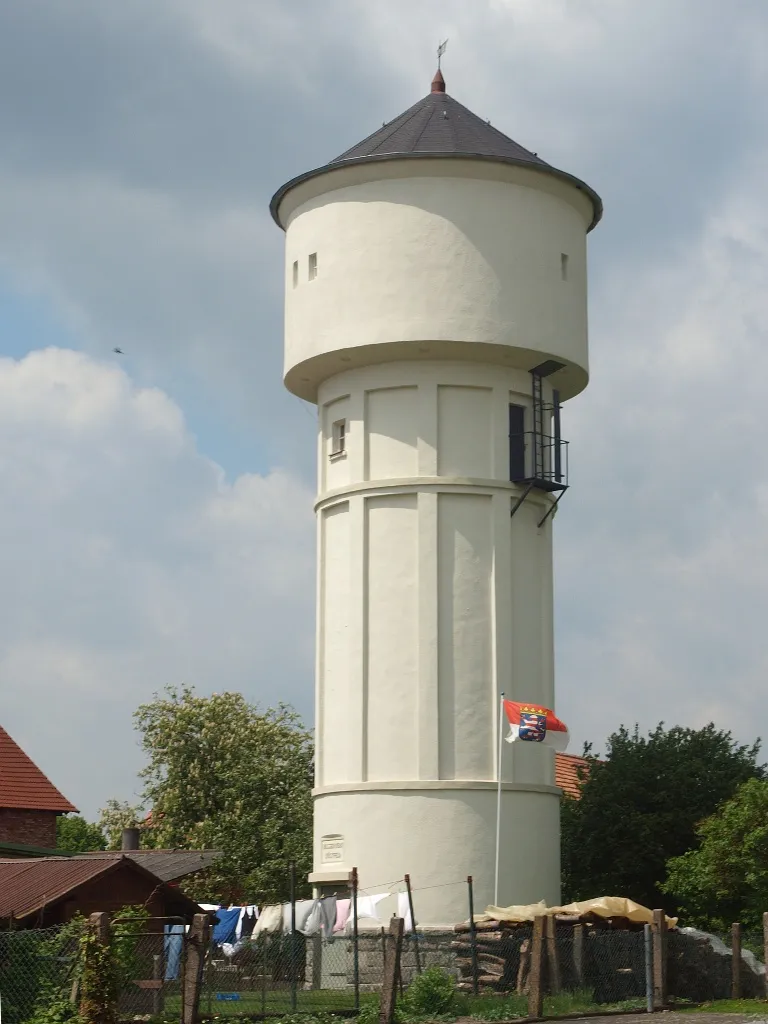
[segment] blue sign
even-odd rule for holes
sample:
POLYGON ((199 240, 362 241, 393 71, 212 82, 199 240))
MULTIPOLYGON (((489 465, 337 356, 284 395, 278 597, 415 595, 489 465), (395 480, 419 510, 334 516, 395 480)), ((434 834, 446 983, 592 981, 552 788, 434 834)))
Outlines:
POLYGON ((239 1001, 241 997, 240 993, 234 992, 232 993, 216 993, 215 998, 218 1001, 239 1001))

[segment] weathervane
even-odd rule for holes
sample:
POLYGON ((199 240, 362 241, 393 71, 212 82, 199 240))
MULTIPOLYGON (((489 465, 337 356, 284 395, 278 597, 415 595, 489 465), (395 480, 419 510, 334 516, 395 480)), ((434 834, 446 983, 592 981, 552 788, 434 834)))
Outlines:
POLYGON ((447 47, 448 39, 447 38, 442 42, 438 44, 437 53, 438 71, 441 67, 441 59, 447 47))

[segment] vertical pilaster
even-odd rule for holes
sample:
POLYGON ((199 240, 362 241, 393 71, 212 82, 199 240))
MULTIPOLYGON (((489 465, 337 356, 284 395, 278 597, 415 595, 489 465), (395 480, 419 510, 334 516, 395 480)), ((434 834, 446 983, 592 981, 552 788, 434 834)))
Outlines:
POLYGON ((365 497, 357 495, 351 498, 349 504, 350 528, 350 588, 349 611, 350 616, 349 639, 349 734, 341 741, 350 745, 350 781, 365 781, 367 777, 367 637, 368 545, 365 497))
POLYGON ((438 389, 436 381, 422 379, 419 384, 419 413, 418 462, 418 475, 428 477, 438 475, 438 389))
MULTIPOLYGON (((493 646, 493 674, 488 686, 487 700, 491 701, 494 709, 494 735, 488 738, 493 750, 497 750, 499 703, 499 694, 503 689, 509 697, 513 694, 511 677, 512 665, 512 608, 510 576, 512 570, 511 525, 510 518, 511 502, 508 492, 494 495, 493 502, 493 537, 494 549, 493 572, 493 619, 492 624, 493 646)), ((506 751, 507 756, 502 757, 502 780, 513 781, 513 758, 510 751, 506 751)))
POLYGON ((419 648, 418 715, 418 778, 424 780, 437 780, 439 776, 439 699, 438 658, 438 569, 437 536, 438 494, 431 491, 421 491, 418 498, 418 520, 419 526, 418 557, 419 648))

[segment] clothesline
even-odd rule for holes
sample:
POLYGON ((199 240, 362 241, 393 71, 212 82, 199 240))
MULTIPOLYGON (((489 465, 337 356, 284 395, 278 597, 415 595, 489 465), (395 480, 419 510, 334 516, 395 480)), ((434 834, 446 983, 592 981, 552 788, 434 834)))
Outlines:
MULTIPOLYGON (((353 924, 354 914, 352 897, 327 896, 288 903, 268 905, 261 910, 255 905, 226 908, 204 903, 201 908, 217 912, 217 920, 213 931, 212 942, 223 949, 226 956, 231 956, 247 942, 257 940, 260 935, 280 933, 289 934, 294 931, 307 937, 320 935, 329 942, 342 935, 348 935, 353 924)), ((376 907, 379 903, 391 896, 397 897, 397 916, 404 919, 406 933, 414 930, 408 889, 391 890, 392 885, 405 886, 405 879, 397 879, 385 884, 387 891, 375 893, 370 891, 384 886, 369 886, 358 891, 357 902, 357 921, 381 921, 376 907)), ((411 887, 411 895, 432 889, 466 884, 463 880, 423 886, 411 887)))

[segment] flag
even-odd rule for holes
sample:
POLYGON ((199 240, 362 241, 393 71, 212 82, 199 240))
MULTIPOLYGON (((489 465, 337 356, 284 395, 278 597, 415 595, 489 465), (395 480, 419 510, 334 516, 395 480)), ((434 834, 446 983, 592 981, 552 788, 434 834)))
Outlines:
POLYGON ((505 738, 507 742, 523 741, 543 743, 561 752, 568 748, 569 736, 567 726, 555 716, 552 710, 538 705, 527 703, 518 703, 504 700, 504 710, 510 725, 510 731, 505 738))

